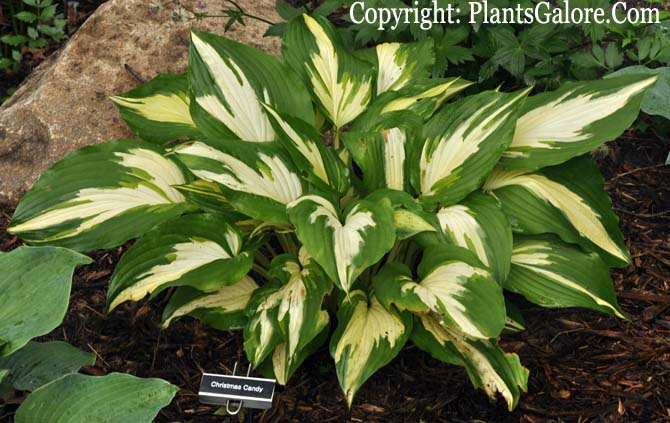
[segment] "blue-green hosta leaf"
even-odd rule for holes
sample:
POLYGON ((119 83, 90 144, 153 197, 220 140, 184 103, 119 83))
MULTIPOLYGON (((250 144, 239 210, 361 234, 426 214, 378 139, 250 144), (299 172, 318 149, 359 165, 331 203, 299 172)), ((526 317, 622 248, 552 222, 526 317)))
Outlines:
POLYGON ((495 340, 475 339, 469 337, 455 328, 447 328, 440 323, 440 317, 432 315, 421 315, 415 318, 414 330, 412 334, 412 341, 420 348, 428 352, 436 359, 465 367, 472 383, 477 388, 483 389, 493 401, 499 392, 507 403, 510 411, 516 407, 522 391, 526 392, 529 371, 521 365, 519 358, 515 353, 504 353, 498 346, 495 340))
POLYGON ((113 373, 102 377, 89 376, 78 374, 70 374, 41 387, 30 395, 21 405, 17 411, 15 418, 15 423, 33 423, 38 422, 61 423, 101 422, 110 423, 151 423, 160 410, 169 404, 179 388, 161 379, 144 379, 125 374, 113 373))
POLYGON ((330 352, 335 361, 337 376, 349 406, 352 404, 355 394, 365 381, 379 369, 387 364, 397 355, 404 345, 412 331, 412 315, 385 308, 374 295, 369 296, 359 290, 350 291, 348 298, 343 301, 338 312, 338 326, 331 339, 330 352))
POLYGON ((351 205, 341 218, 340 213, 330 201, 317 195, 306 195, 290 204, 288 210, 291 223, 295 226, 298 238, 312 257, 322 266, 328 275, 343 291, 348 292, 357 277, 368 267, 380 260, 392 247, 396 239, 392 206, 389 200, 383 199, 377 202, 362 200, 351 205))
POLYGON ((175 151, 181 161, 199 178, 220 184, 228 201, 239 211, 256 219, 278 222, 287 222, 286 205, 301 196, 303 192, 302 182, 290 159, 278 143, 255 143, 236 141, 210 141, 206 143, 199 141, 177 147, 175 151))
POLYGON ((164 74, 120 96, 112 96, 111 100, 115 102, 122 117, 130 128, 143 139, 152 142, 161 143, 178 139, 182 137, 197 138, 202 137, 191 117, 189 109, 190 102, 188 81, 185 75, 164 74))
POLYGON ((250 276, 245 276, 238 282, 231 285, 225 285, 212 292, 203 292, 187 286, 179 287, 171 298, 163 313, 163 328, 167 328, 173 320, 185 316, 191 316, 219 330, 230 330, 243 328, 247 321, 245 311, 253 293, 259 287, 250 276))
POLYGON ((327 19, 317 16, 304 15, 291 21, 284 36, 283 55, 288 64, 302 76, 308 87, 312 91, 324 114, 337 128, 341 128, 362 113, 371 99, 373 88, 373 67, 366 62, 357 59, 344 49, 337 33, 327 19))
POLYGON ((443 108, 432 117, 425 128, 423 136, 426 140, 418 158, 419 166, 415 166, 414 183, 421 194, 423 203, 431 207, 436 204, 447 205, 456 203, 475 190, 482 184, 499 159, 501 154, 511 142, 515 119, 525 99, 528 89, 520 92, 505 94, 491 91, 464 98, 443 108))
POLYGON ((95 354, 83 352, 67 343, 59 341, 40 343, 31 341, 22 348, 8 356, 0 359, 0 370, 4 369, 9 372, 0 385, 23 391, 33 391, 42 386, 67 374, 76 372, 83 366, 95 364, 96 358, 95 354))
POLYGON ((451 327, 455 326, 473 338, 490 338, 497 337, 504 327, 506 318, 504 300, 501 287, 470 252, 458 247, 444 245, 438 248, 429 249, 424 252, 424 258, 419 267, 419 282, 414 281, 410 272, 404 265, 393 263, 386 266, 374 279, 375 294, 387 307, 394 303, 399 310, 407 310, 417 313, 436 313, 443 317, 443 324, 451 327))
POLYGON ((324 296, 332 289, 332 284, 302 248, 299 259, 288 255, 279 256, 273 260, 272 271, 277 280, 259 289, 252 299, 249 307, 251 311, 249 322, 245 330, 245 338, 244 347, 251 364, 256 368, 275 348, 284 342, 284 363, 274 363, 274 372, 281 384, 285 384, 289 376, 289 372, 300 350, 304 349, 329 323, 328 313, 321 309, 324 296))
POLYGON ((441 208, 436 214, 439 225, 440 232, 428 235, 422 235, 423 244, 433 244, 446 243, 456 245, 467 249, 474 253, 478 258, 492 273, 497 281, 501 283, 505 280, 509 272, 512 246, 512 231, 510 223, 496 200, 477 191, 469 196, 459 204, 441 208))
POLYGON ((512 258, 512 269, 508 278, 504 285, 505 289, 524 295, 530 301, 546 307, 585 307, 624 318, 617 302, 613 284, 607 265, 594 253, 585 253, 577 248, 549 238, 523 238, 515 243, 512 258))
POLYGON ((116 268, 109 287, 108 296, 109 311, 125 301, 137 301, 149 294, 155 295, 170 286, 190 286, 199 290, 209 292, 214 291, 222 286, 236 284, 251 268, 254 260, 251 253, 243 250, 242 236, 235 228, 213 215, 197 214, 187 215, 161 225, 144 235, 124 254, 116 268))
POLYGON ((415 43, 388 43, 378 44, 375 48, 375 55, 377 71, 377 86, 376 91, 377 95, 390 90, 397 91, 415 80, 426 79, 429 77, 434 61, 434 52, 432 39, 429 38, 423 41, 415 43))
POLYGON ((46 243, 59 245, 82 251, 115 247, 132 238, 139 236, 155 225, 183 213, 188 207, 183 196, 174 186, 187 183, 187 178, 178 165, 162 155, 161 151, 153 145, 135 140, 119 140, 80 149, 58 162, 40 178, 18 205, 8 231, 31 243, 46 243))
POLYGON ((73 270, 76 266, 91 263, 89 258, 73 251, 58 247, 20 247, 11 252, 0 254, 0 293, 0 356, 8 355, 22 347, 34 337, 45 335, 60 325, 68 307, 73 270), (35 303, 41 298, 46 300, 35 303))
POLYGON ((294 162, 299 169, 307 173, 310 182, 322 189, 334 191, 341 194, 346 193, 350 186, 348 169, 334 150, 329 148, 324 144, 318 131, 310 124, 277 111, 269 106, 265 105, 266 111, 270 117, 274 128, 278 135, 279 140, 289 153, 294 162))
POLYGON ((237 138, 248 141, 272 141, 276 137, 262 103, 266 103, 308 122, 313 122, 314 118, 311 101, 307 91, 297 75, 277 59, 251 47, 208 33, 193 31, 191 35, 191 44, 189 55, 188 76, 193 97, 191 104, 192 116, 198 128, 209 138, 217 139, 226 138, 237 138))
POLYGON ((571 243, 579 243, 583 248, 596 249, 610 266, 625 266, 630 264, 630 256, 622 235, 618 227, 618 219, 611 208, 611 200, 603 188, 604 182, 595 163, 587 157, 580 157, 563 164, 534 172, 523 170, 509 170, 495 169, 483 187, 500 200, 503 210, 510 220, 514 231, 525 234, 555 233, 565 241, 571 243))
POLYGON ((530 97, 526 103, 523 112, 517 121, 513 140, 508 150, 504 153, 500 164, 506 168, 525 169, 536 169, 562 163, 572 158, 588 152, 605 142, 615 139, 632 124, 638 114, 641 102, 647 88, 655 83, 657 76, 637 75, 587 82, 567 83, 555 91, 530 97))

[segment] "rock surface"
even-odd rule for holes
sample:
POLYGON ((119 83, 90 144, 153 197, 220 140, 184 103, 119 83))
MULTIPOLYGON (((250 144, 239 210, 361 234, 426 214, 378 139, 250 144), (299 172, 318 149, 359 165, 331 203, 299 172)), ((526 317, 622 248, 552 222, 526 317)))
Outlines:
MULTIPOLYGON (((99 7, 60 51, 54 54, 33 73, 8 102, 0 106, 0 204, 15 204, 40 175, 55 162, 79 147, 112 139, 133 136, 107 96, 125 92, 140 84, 138 77, 147 81, 160 73, 180 73, 186 70, 189 29, 194 28, 224 35, 225 18, 190 19, 180 4, 192 11, 194 1, 111 0, 99 7)), ((279 55, 280 43, 277 38, 262 38, 268 25, 245 17, 245 26, 234 24, 224 36, 257 47, 271 54, 279 55)), ((238 4, 248 13, 276 22, 280 20, 274 10, 274 0, 238 0, 238 4)), ((222 15, 221 11, 232 7, 224 0, 199 0, 200 4, 206 4, 209 15, 222 15)))

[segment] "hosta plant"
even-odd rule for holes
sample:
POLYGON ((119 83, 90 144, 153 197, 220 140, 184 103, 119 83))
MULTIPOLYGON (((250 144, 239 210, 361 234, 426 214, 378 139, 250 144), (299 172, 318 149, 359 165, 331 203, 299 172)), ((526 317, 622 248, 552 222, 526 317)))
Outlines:
POLYGON ((243 329, 246 357, 258 371, 273 376, 283 385, 309 355, 327 342, 346 401, 351 404, 361 385, 411 342, 439 360, 465 367, 473 384, 494 399, 499 392, 512 409, 527 384, 528 373, 517 355, 503 352, 497 344, 501 332, 522 327, 513 304, 504 297, 507 290, 545 307, 584 307, 622 317, 607 268, 626 266, 631 260, 597 167, 586 153, 621 134, 636 117, 644 91, 656 78, 633 76, 566 85, 555 91, 529 96, 529 89, 512 92, 488 91, 463 97, 468 80, 429 78, 433 60, 429 41, 412 44, 382 44, 364 51, 347 51, 326 19, 304 15, 289 22, 283 41, 283 60, 215 35, 193 31, 186 75, 163 75, 128 93, 113 98, 126 122, 142 139, 118 140, 77 150, 44 174, 17 207, 9 230, 29 243, 63 246, 82 252, 117 246, 137 237, 117 266, 108 290, 108 310, 161 293, 171 296, 164 312, 164 326, 188 314, 222 330, 243 329))

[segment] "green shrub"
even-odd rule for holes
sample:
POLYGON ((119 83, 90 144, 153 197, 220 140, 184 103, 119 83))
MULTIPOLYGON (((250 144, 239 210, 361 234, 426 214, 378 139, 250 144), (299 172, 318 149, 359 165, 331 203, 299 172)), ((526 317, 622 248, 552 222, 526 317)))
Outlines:
POLYGON ((352 52, 345 49, 335 29, 323 18, 304 15, 291 20, 284 35, 283 61, 216 35, 193 31, 187 75, 163 75, 122 96, 113 97, 128 125, 145 140, 118 140, 77 150, 46 172, 18 205, 9 230, 29 243, 65 246, 80 251, 109 248, 139 237, 119 262, 109 286, 108 309, 174 288, 164 314, 164 325, 187 314, 222 330, 243 328, 245 352, 253 366, 284 384, 311 353, 329 340, 337 374, 349 405, 363 382, 394 358, 409 340, 438 359, 465 367, 474 385, 493 398, 500 392, 512 410, 526 386, 528 374, 516 354, 503 353, 496 340, 504 329, 520 328, 513 305, 505 302, 505 289, 546 307, 580 306, 622 317, 607 267, 627 266, 631 260, 596 165, 585 153, 620 135, 636 118, 644 92, 657 78, 637 75, 566 85, 553 92, 528 97, 528 90, 513 92, 485 91, 473 96, 456 96, 471 83, 457 78, 429 78, 434 62, 430 41, 407 44, 382 44, 373 49, 352 52))
POLYGON ((0 37, 0 43, 2 47, 2 56, 0 56, 0 70, 16 67, 22 62, 25 48, 32 49, 43 49, 52 41, 59 42, 65 38, 64 28, 68 20, 56 15, 57 5, 53 0, 8 0, 7 7, 10 13, 11 31, 0 37))
MULTIPOLYGON (((389 23, 384 30, 379 30, 379 23, 352 23, 348 9, 356 0, 300 0, 288 2, 277 0, 277 10, 281 17, 288 20, 306 11, 310 11, 338 22, 338 31, 348 46, 359 48, 378 43, 434 40, 436 59, 432 70, 436 76, 453 75, 473 79, 492 87, 511 80, 524 85, 532 84, 553 89, 566 81, 591 79, 632 64, 654 67, 667 66, 670 61, 670 36, 668 14, 658 0, 647 1, 633 7, 657 7, 661 23, 616 23, 613 19, 610 23, 548 24, 484 24, 481 15, 477 15, 477 22, 470 23, 471 2, 463 0, 446 0, 437 2, 442 9, 449 5, 461 12, 452 14, 461 21, 444 25, 434 24, 427 29, 419 22, 406 23, 402 19, 394 29, 389 23)), ((433 0, 365 0, 365 8, 416 8, 418 16, 433 9, 433 0)), ((533 8, 541 0, 487 0, 488 8, 508 8, 520 4, 522 8, 533 8)), ((615 2, 607 0, 570 0, 570 8, 610 8, 615 2)), ((285 23, 274 24, 268 33, 281 36, 286 27, 285 23)), ((563 2, 555 2, 556 8, 563 2)))

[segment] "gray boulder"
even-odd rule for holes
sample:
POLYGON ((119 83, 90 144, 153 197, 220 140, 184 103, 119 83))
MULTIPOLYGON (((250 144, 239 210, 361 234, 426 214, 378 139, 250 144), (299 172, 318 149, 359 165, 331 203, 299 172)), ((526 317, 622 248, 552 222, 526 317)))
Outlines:
MULTIPOLYGON (((59 52, 55 53, 36 69, 9 101, 0 106, 0 204, 13 205, 47 168, 72 151, 83 146, 132 135, 108 97, 125 92, 140 84, 140 79, 148 80, 161 73, 180 73, 186 70, 189 33, 191 27, 224 35, 226 18, 206 18, 200 21, 193 19, 186 9, 193 10, 194 3, 205 4, 210 15, 222 15, 221 10, 232 8, 225 0, 185 1, 110 0, 98 8, 59 52)), ((225 34, 229 38, 257 47, 271 54, 280 55, 280 41, 275 38, 262 38, 268 26, 256 20, 245 19, 245 26, 235 23, 225 34)), ((275 0, 237 0, 242 8, 249 13, 276 22, 280 20, 274 9, 275 0)))

